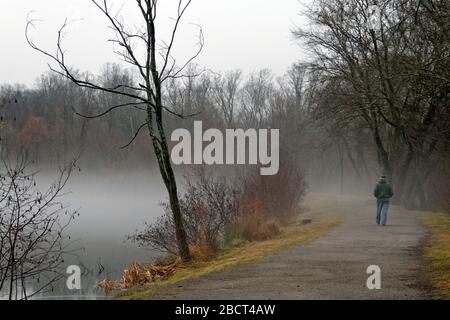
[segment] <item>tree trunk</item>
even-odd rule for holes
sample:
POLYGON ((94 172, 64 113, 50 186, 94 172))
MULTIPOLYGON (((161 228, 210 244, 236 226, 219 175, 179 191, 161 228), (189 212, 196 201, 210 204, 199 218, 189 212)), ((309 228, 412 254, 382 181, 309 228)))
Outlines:
POLYGON ((341 195, 343 194, 344 178, 344 157, 342 147, 342 142, 340 138, 338 141, 338 157, 340 182, 339 185, 339 194, 341 195))
MULTIPOLYGON (((160 93, 160 84, 158 83, 156 90, 157 93, 155 101, 156 109, 155 107, 156 124, 159 137, 156 137, 153 127, 153 116, 151 106, 149 106, 147 114, 148 120, 148 127, 150 136, 152 140, 155 153, 159 164, 160 172, 169 195, 169 200, 175 226, 176 230, 176 235, 179 254, 183 262, 187 262, 191 261, 191 258, 182 216, 178 195, 176 179, 173 170, 165 133, 162 116, 162 101, 160 93)), ((158 77, 154 77, 155 80, 158 77)))
POLYGON ((177 245, 178 243, 179 253, 184 263, 185 262, 189 262, 191 259, 190 253, 187 240, 187 236, 185 230, 180 207, 179 202, 176 184, 175 177, 173 177, 173 181, 171 178, 168 184, 168 189, 170 202, 170 206, 173 213, 173 217, 176 229, 177 245))
POLYGON ((161 139, 161 143, 162 155, 164 166, 166 173, 166 180, 165 184, 169 194, 170 205, 173 215, 173 217, 176 229, 176 234, 179 251, 181 257, 184 262, 189 262, 191 258, 189 249, 180 206, 179 202, 176 179, 173 170, 171 162, 170 154, 168 149, 165 137, 162 121, 158 115, 157 117, 158 130, 160 133, 161 139))
POLYGON ((387 176, 391 183, 392 184, 393 183, 392 178, 392 168, 391 168, 388 154, 383 144, 379 131, 378 123, 375 123, 373 128, 373 132, 375 144, 378 156, 378 161, 384 172, 382 173, 387 176))
POLYGON ((162 123, 160 126, 158 119, 157 121, 160 134, 160 139, 154 136, 152 120, 150 118, 148 126, 150 138, 152 139, 154 150, 157 158, 160 171, 164 183, 169 196, 169 201, 176 230, 176 237, 179 254, 183 262, 187 262, 191 261, 191 258, 182 216, 178 195, 176 180, 170 160, 170 156, 165 139, 160 130, 162 130, 162 123))
POLYGON ((413 159, 413 151, 409 150, 401 169, 401 171, 398 177, 398 184, 397 182, 398 191, 396 191, 396 196, 397 200, 400 204, 404 204, 404 203, 407 175, 408 172, 413 159))
POLYGON ((346 139, 344 138, 342 138, 345 148, 347 152, 347 156, 355 172, 357 177, 357 181, 360 182, 361 180, 362 174, 361 176, 361 171, 354 157, 353 156, 352 151, 346 139))

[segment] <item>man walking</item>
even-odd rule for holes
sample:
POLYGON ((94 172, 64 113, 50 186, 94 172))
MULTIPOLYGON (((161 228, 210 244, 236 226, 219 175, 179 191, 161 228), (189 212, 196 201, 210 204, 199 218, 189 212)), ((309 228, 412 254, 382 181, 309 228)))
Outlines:
POLYGON ((378 225, 385 226, 387 221, 387 216, 389 205, 389 200, 393 195, 393 191, 390 185, 387 183, 385 175, 381 175, 379 181, 376 185, 374 191, 374 195, 377 199, 377 208, 376 221, 378 225))

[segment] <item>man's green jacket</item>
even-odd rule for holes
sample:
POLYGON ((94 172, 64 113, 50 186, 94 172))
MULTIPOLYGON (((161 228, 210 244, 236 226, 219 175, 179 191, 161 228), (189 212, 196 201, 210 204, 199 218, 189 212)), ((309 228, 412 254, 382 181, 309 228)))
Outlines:
POLYGON ((374 190, 374 196, 380 201, 386 201, 390 199, 393 195, 393 191, 391 187, 386 181, 387 180, 380 180, 377 184, 374 190))

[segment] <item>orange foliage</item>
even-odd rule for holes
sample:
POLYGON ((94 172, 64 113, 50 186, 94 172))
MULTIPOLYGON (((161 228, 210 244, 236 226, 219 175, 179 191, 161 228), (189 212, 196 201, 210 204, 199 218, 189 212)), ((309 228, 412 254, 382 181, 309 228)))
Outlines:
POLYGON ((41 117, 31 116, 24 124, 20 134, 21 141, 25 144, 37 144, 47 140, 50 136, 46 121, 41 117))
POLYGON ((265 207, 264 202, 260 200, 253 200, 251 201, 247 201, 242 207, 240 215, 238 219, 237 224, 242 227, 243 235, 245 239, 250 241, 257 240, 266 240, 272 238, 280 233, 280 225, 278 221, 274 218, 267 215, 265 207))
POLYGON ((205 243, 199 243, 201 244, 193 245, 189 245, 190 254, 193 261, 200 262, 205 262, 213 260, 216 256, 216 251, 209 244, 205 243))

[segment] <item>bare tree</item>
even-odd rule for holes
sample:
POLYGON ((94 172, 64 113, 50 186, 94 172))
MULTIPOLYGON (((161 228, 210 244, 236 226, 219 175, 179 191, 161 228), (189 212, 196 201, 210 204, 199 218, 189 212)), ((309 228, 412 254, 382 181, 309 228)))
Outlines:
POLYGON ((174 106, 173 107, 173 111, 179 114, 189 114, 195 116, 185 120, 176 122, 177 118, 172 119, 175 121, 167 122, 167 126, 171 128, 182 126, 186 128, 192 127, 192 121, 199 116, 202 115, 202 120, 205 121, 211 111, 213 111, 210 101, 211 81, 210 73, 205 71, 195 64, 190 64, 185 72, 186 77, 179 79, 171 79, 171 81, 166 83, 164 87, 165 99, 162 103, 174 106), (205 112, 207 110, 210 112, 205 112))
POLYGON ((214 79, 214 83, 212 89, 212 94, 215 102, 219 109, 222 113, 227 127, 231 127, 234 123, 235 119, 237 97, 239 90, 239 86, 242 79, 242 70, 235 70, 233 71, 229 71, 224 74, 218 74, 214 79))
POLYGON ((52 287, 64 274, 59 268, 64 262, 64 254, 75 253, 76 249, 71 249, 70 237, 65 232, 70 223, 78 215, 78 211, 70 211, 61 203, 62 192, 75 166, 75 161, 60 169, 59 179, 45 192, 40 192, 36 185, 35 172, 30 172, 31 163, 26 154, 22 153, 13 160, 3 157, 0 173, 0 292, 6 290, 9 299, 27 299, 52 287))
POLYGON ((100 1, 92 0, 93 5, 97 7, 107 20, 116 37, 110 41, 119 48, 114 50, 125 62, 131 65, 139 76, 137 83, 133 85, 125 84, 115 85, 111 87, 100 84, 88 79, 83 79, 74 74, 68 65, 62 44, 63 36, 68 24, 67 20, 58 32, 57 45, 57 52, 53 54, 38 47, 31 39, 29 35, 29 29, 33 24, 33 20, 27 21, 26 36, 29 46, 50 58, 58 67, 50 67, 53 71, 64 76, 79 86, 108 93, 119 95, 129 100, 126 102, 111 106, 105 111, 95 115, 81 115, 88 118, 96 118, 104 116, 119 108, 134 108, 142 111, 145 115, 145 120, 138 128, 132 140, 126 146, 130 145, 142 129, 147 128, 158 163, 161 175, 169 195, 170 205, 173 215, 179 252, 183 261, 190 261, 190 256, 177 191, 177 185, 171 162, 163 119, 164 114, 168 113, 183 118, 190 115, 179 114, 164 104, 162 88, 167 80, 186 77, 185 68, 201 53, 204 42, 201 27, 199 32, 198 50, 190 59, 181 65, 173 58, 172 53, 180 23, 192 0, 179 0, 171 34, 169 41, 159 43, 156 24, 158 8, 157 0, 135 0, 144 28, 130 28, 126 26, 120 16, 111 10, 110 6, 106 0, 100 1), (138 53, 140 49, 145 53, 142 59, 138 53))
POLYGON ((423 207, 425 202, 423 186, 430 175, 432 166, 429 165, 439 148, 447 143, 445 135, 448 127, 448 112, 444 102, 449 91, 448 71, 449 59, 447 42, 443 34, 448 34, 448 24, 443 23, 449 12, 448 1, 435 0, 425 1, 377 1, 379 15, 371 16, 372 2, 367 0, 337 1, 321 0, 316 2, 306 12, 312 24, 310 29, 298 29, 293 33, 307 45, 315 59, 311 67, 320 74, 324 95, 328 89, 334 91, 327 107, 331 121, 342 127, 342 123, 359 126, 362 122, 370 131, 380 167, 396 184, 396 196, 400 201, 403 193, 410 194, 410 201, 417 196, 423 207), (406 184, 414 187, 404 193, 406 184), (413 178, 410 184, 406 183, 408 175, 413 178), (375 18, 375 24, 370 22, 375 18))
POLYGON ((252 127, 263 127, 266 120, 271 118, 272 114, 272 110, 270 104, 270 97, 274 90, 272 81, 273 75, 269 69, 264 69, 260 71, 251 74, 243 86, 241 97, 241 103, 240 118, 245 122, 252 127))

